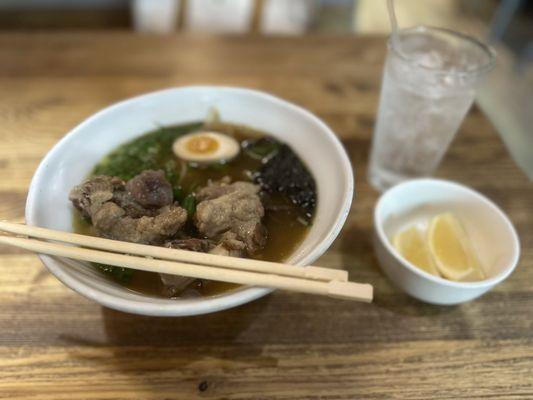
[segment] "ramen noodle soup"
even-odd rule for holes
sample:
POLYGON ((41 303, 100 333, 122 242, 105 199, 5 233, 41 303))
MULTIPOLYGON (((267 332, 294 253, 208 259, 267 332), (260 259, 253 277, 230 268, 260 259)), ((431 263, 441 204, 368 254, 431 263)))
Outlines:
MULTIPOLYGON (((71 190, 70 199, 74 207, 74 227, 76 232, 118 240, 221 255, 279 262, 283 262, 303 240, 313 222, 317 196, 314 178, 290 146, 264 133, 241 126, 217 122, 200 123, 163 127, 148 133, 120 146, 102 159, 94 168, 89 177, 71 190)), ((240 285, 135 270, 93 263, 94 268, 133 291, 152 296, 170 298, 185 298, 214 295, 236 289, 240 285)))

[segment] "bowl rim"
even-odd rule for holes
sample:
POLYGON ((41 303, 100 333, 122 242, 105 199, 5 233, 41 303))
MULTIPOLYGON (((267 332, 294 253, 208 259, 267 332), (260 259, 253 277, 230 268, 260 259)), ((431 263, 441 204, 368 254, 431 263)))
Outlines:
POLYGON ((449 180, 434 178, 419 178, 403 182, 392 187, 381 195, 376 204, 374 210, 374 227, 379 239, 389 254, 393 256, 395 260, 408 270, 422 278, 441 285, 456 289, 476 289, 494 286, 508 277, 514 270, 518 263, 520 255, 520 243, 518 235, 512 223, 508 217, 494 202, 484 195, 477 191, 465 185, 449 180), (386 235, 383 228, 383 218, 380 218, 384 202, 396 194, 397 191, 406 187, 411 186, 428 185, 439 185, 443 187, 452 187, 473 196, 478 201, 483 203, 503 221, 507 228, 512 238, 513 246, 513 256, 511 261, 501 272, 494 276, 480 281, 470 282, 457 282, 433 275, 422 270, 403 258, 392 245, 386 235))
MULTIPOLYGON (((251 96, 279 105, 302 118, 309 120, 318 127, 334 146, 336 154, 345 171, 344 188, 342 203, 329 229, 320 243, 295 264, 304 266, 313 262, 327 250, 338 235, 344 224, 349 213, 354 193, 354 172, 345 149, 336 135, 323 121, 305 108, 273 95, 259 90, 221 85, 193 85, 189 86, 172 87, 133 96, 111 104, 92 114, 74 127, 51 148, 41 161, 34 174, 29 187, 26 203, 25 216, 27 225, 35 225, 35 219, 38 206, 38 188, 41 184, 48 162, 59 155, 71 140, 75 136, 94 120, 107 114, 115 112, 126 105, 170 92, 181 91, 221 91, 236 95, 251 96)), ((208 298, 180 300, 167 300, 163 303, 149 303, 138 300, 121 298, 94 288, 81 281, 64 271, 64 267, 58 258, 40 254, 39 257, 48 270, 65 285, 83 296, 112 309, 137 314, 159 316, 178 316, 199 315, 235 307, 257 299, 270 293, 276 289, 260 287, 246 287, 208 298)))

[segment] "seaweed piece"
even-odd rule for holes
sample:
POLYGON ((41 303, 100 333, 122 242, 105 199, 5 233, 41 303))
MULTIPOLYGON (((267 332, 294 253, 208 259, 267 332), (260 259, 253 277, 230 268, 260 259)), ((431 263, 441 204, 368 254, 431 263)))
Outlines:
POLYGON ((267 160, 259 170, 259 172, 255 178, 255 182, 259 184, 264 191, 271 192, 278 192, 286 196, 291 202, 299 207, 308 221, 312 219, 313 214, 316 207, 316 185, 313 177, 304 164, 288 145, 283 144, 279 146, 277 153, 267 160))

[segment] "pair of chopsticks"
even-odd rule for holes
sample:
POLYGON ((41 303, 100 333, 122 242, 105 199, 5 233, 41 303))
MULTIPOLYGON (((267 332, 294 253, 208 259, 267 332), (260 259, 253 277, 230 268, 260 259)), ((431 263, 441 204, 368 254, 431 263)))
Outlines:
POLYGON ((312 266, 302 267, 293 265, 242 258, 231 257, 131 243, 13 223, 0 220, 0 231, 28 237, 21 237, 0 235, 0 243, 22 248, 33 252, 139 270, 248 285, 259 286, 368 302, 372 301, 373 289, 371 285, 348 281, 347 271, 312 266), (62 242, 70 245, 55 243, 62 242))

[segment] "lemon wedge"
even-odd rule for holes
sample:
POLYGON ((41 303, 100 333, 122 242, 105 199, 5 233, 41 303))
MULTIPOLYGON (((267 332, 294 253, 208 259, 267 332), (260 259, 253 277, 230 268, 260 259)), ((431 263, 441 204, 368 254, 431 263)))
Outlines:
POLYGON ((456 281, 470 281, 481 280, 485 277, 471 243, 461 223, 453 213, 445 213, 435 216, 431 221, 428 230, 428 245, 430 253, 438 270, 445 278, 456 281))
POLYGON ((420 269, 433 275, 440 276, 435 266, 430 253, 424 236, 420 230, 415 226, 409 227, 411 228, 406 229, 395 235, 393 242, 394 246, 405 259, 420 269))

